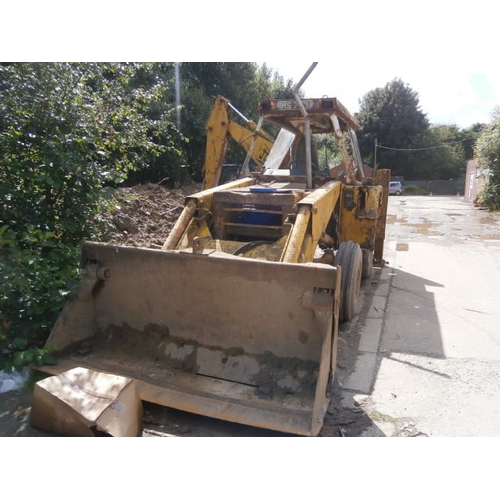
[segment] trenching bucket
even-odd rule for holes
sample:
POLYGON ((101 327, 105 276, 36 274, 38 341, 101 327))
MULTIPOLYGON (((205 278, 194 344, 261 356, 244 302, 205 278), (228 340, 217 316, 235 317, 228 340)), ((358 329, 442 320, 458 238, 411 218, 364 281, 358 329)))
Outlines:
POLYGON ((46 366, 41 369, 53 375, 77 366, 131 377, 137 381, 142 400, 185 411, 229 421, 298 435, 313 436, 319 433, 329 401, 329 393, 336 362, 340 269, 324 264, 299 264, 271 262, 232 256, 217 251, 200 253, 158 250, 87 242, 82 247, 82 261, 88 270, 75 298, 67 302, 47 342, 60 349, 56 366, 46 366))

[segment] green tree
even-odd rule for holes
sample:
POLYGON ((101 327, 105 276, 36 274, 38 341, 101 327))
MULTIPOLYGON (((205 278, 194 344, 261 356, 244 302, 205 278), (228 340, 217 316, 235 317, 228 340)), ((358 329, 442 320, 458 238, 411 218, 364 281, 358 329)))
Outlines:
POLYGON ((161 63, 143 63, 136 65, 137 70, 130 82, 128 92, 132 97, 145 89, 151 90, 155 88, 156 98, 145 101, 142 114, 153 123, 158 124, 150 136, 150 140, 160 147, 148 151, 141 149, 141 161, 137 168, 129 172, 125 184, 130 185, 149 182, 162 183, 169 187, 176 187, 191 180, 188 169, 182 168, 186 161, 184 149, 188 139, 180 130, 181 122, 176 122, 181 108, 177 108, 177 95, 175 63, 171 62, 161 63))
POLYGON ((360 110, 356 116, 361 126, 359 136, 360 150, 366 164, 373 165, 374 161, 375 141, 382 147, 377 148, 377 163, 380 167, 390 169, 394 175, 400 175, 417 179, 421 162, 417 152, 407 150, 420 148, 422 144, 422 135, 429 129, 429 123, 427 118, 420 108, 418 94, 400 79, 396 78, 381 88, 377 88, 367 93, 360 101, 360 110))
MULTIPOLYGON (((180 64, 180 83, 182 112, 181 117, 181 130, 187 141, 183 143, 184 158, 192 178, 197 182, 202 182, 202 169, 205 155, 206 139, 205 125, 217 96, 221 95, 230 100, 233 104, 245 117, 254 121, 258 122, 257 103, 258 99, 286 97, 292 95, 292 82, 284 79, 264 65, 260 66, 252 62, 224 62, 216 63, 190 62, 180 64)), ((226 162, 242 164, 247 153, 239 146, 230 141, 226 156, 226 162)))
MULTIPOLYGON (((253 87, 254 101, 251 105, 255 114, 256 108, 256 101, 270 98, 274 99, 291 98, 293 97, 293 90, 295 83, 290 79, 285 81, 284 77, 274 70, 270 68, 264 62, 263 65, 257 68, 256 77, 253 87)), ((256 120, 258 116, 251 116, 256 120)))
POLYGON ((342 163, 343 161, 338 144, 338 141, 334 138, 332 134, 320 134, 313 137, 313 147, 315 147, 317 152, 318 162, 317 169, 327 172, 336 165, 342 163))
POLYGON ((426 156, 423 160, 420 172, 427 179, 437 179, 444 180, 462 178, 465 174, 466 164, 467 158, 464 143, 464 132, 455 125, 433 125, 423 137, 423 141, 430 149, 426 150, 426 156))
POLYGON ((145 166, 145 157, 162 153, 167 148, 156 140, 157 135, 169 122, 164 113, 150 119, 146 113, 163 94, 163 82, 140 83, 150 69, 144 64, 38 63, 17 63, 0 65, 0 273, 0 369, 18 368, 31 361, 47 361, 42 346, 68 294, 68 284, 78 278, 77 254, 80 241, 95 236, 104 200, 102 186, 123 182, 129 172, 145 166))
POLYGON ((487 181, 484 189, 481 195, 481 201, 489 210, 500 210, 500 108, 497 108, 493 114, 491 122, 483 127, 476 144, 475 153, 475 157, 479 163, 487 171, 487 181))
POLYGON ((483 123, 476 123, 471 126, 462 130, 462 138, 463 144, 466 160, 474 159, 474 151, 476 142, 485 126, 487 126, 483 123))

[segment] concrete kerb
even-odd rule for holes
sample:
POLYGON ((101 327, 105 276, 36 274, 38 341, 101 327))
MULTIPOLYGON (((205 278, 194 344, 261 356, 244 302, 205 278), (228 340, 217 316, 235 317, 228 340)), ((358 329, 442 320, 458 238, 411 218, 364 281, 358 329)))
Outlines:
POLYGON ((384 326, 384 320, 390 289, 390 284, 394 270, 395 244, 386 250, 390 258, 387 264, 378 270, 376 290, 371 297, 371 301, 363 323, 358 348, 358 354, 354 369, 343 385, 342 392, 342 403, 345 408, 353 408, 357 406, 356 395, 369 395, 372 390, 376 375, 378 350, 384 326))

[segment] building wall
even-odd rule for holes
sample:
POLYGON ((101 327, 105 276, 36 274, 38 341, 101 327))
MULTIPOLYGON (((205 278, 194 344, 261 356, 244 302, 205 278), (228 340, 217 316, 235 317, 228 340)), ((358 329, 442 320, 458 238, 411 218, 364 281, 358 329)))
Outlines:
POLYGON ((484 173, 482 169, 479 165, 476 160, 469 160, 467 164, 467 168, 465 178, 465 185, 464 198, 469 201, 474 202, 484 188, 485 182, 485 177, 484 173))

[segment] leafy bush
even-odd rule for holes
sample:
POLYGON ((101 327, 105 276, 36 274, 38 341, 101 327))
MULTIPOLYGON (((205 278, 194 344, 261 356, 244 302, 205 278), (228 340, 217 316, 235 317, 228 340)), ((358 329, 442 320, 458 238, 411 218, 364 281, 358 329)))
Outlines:
POLYGON ((149 118, 150 105, 162 96, 161 83, 143 77, 148 65, 130 64, 16 63, 0 65, 0 273, 0 368, 8 372, 30 363, 50 363, 56 361, 43 347, 60 310, 79 276, 78 261, 79 246, 82 240, 93 238, 98 232, 100 213, 104 204, 102 187, 107 184, 117 184, 125 179, 128 172, 143 165, 143 157, 159 154, 166 148, 155 140, 156 132, 168 122, 164 117, 149 118))
POLYGON ((483 128, 476 145, 475 156, 479 163, 487 172, 487 181, 484 189, 480 196, 480 204, 491 211, 500 209, 500 107, 493 115, 492 122, 483 128))
POLYGON ((426 190, 416 185, 407 185, 409 186, 404 186, 404 194, 407 195, 420 195, 422 196, 429 195, 429 191, 426 190))
POLYGON ((52 327, 63 304, 70 292, 72 277, 74 286, 78 277, 75 249, 58 241, 54 234, 28 226, 24 233, 17 233, 5 224, 0 230, 0 246, 2 253, 0 264, 0 272, 3 278, 0 284, 0 369, 9 372, 13 369, 21 370, 28 363, 51 364, 56 360, 42 346, 52 327))
POLYGON ((290 92, 291 81, 286 86, 265 70, 258 72, 253 63, 185 63, 181 70, 183 84, 182 107, 175 109, 174 63, 0 63, 0 273, 0 370, 20 369, 29 362, 46 363, 55 361, 42 347, 73 285, 79 277, 78 250, 81 240, 98 238, 103 230, 100 214, 106 209, 103 186, 114 187, 124 182, 164 181, 173 186, 200 176, 205 148, 205 123, 216 94, 221 93, 237 102, 240 109, 255 109, 255 98, 270 93, 290 92), (178 131, 181 122, 184 135, 178 131))

